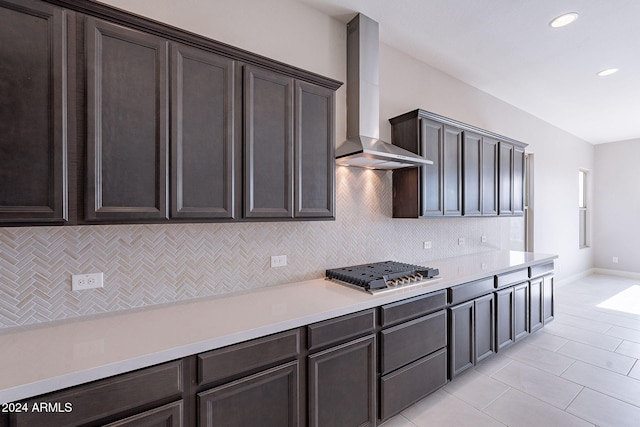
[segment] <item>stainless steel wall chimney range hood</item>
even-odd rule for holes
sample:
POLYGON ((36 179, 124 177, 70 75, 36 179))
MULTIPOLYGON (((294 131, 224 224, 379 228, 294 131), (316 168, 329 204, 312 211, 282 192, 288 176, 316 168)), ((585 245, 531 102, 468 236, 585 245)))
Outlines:
POLYGON ((340 165, 361 167, 386 170, 427 165, 433 162, 409 151, 380 140, 379 135, 379 51, 378 23, 362 14, 359 14, 347 24, 347 140, 336 149, 336 163, 340 165))

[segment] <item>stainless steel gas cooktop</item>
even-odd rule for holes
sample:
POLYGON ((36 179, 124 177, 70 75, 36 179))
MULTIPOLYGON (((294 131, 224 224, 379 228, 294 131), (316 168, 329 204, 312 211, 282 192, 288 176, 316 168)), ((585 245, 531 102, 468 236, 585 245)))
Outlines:
POLYGON ((423 284, 426 280, 432 280, 438 276, 439 272, 438 268, 426 267, 392 261, 380 262, 326 270, 326 278, 333 281, 361 289, 373 294, 388 290, 423 284))

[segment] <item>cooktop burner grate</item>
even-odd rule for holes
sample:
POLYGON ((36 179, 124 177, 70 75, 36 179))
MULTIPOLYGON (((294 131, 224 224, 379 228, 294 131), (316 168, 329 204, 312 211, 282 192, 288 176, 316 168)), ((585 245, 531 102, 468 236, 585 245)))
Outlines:
POLYGON ((373 293, 373 292, 412 284, 433 278, 439 274, 439 270, 434 268, 390 261, 359 265, 348 267, 326 270, 326 278, 334 280, 358 287, 373 293))

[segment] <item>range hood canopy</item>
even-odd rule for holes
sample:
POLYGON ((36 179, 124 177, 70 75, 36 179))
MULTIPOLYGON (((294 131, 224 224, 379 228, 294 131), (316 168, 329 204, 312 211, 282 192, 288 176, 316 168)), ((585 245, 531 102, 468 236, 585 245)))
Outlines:
POLYGON ((359 14, 347 24, 347 140, 336 149, 336 163, 340 165, 361 167, 384 170, 428 165, 434 163, 412 152, 383 141, 379 139, 379 48, 378 23, 364 15, 359 14))

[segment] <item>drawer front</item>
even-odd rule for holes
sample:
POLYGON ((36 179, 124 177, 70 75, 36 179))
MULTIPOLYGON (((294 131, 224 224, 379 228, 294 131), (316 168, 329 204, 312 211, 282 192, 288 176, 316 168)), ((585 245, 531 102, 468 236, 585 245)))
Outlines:
POLYGON ((479 280, 459 285, 453 287, 448 289, 448 296, 449 304, 456 304, 464 302, 489 293, 494 290, 494 277, 489 277, 484 279, 479 280))
POLYGON ((447 345, 447 322, 446 310, 440 311, 382 331, 380 335, 381 339, 381 372, 385 374, 425 356, 447 345))
POLYGON ((538 277, 547 274, 552 273, 554 269, 554 263, 552 260, 551 262, 543 264, 536 265, 529 267, 529 276, 532 278, 538 277))
POLYGON ((431 293, 385 305, 381 307, 381 317, 382 326, 385 327, 423 315, 427 314, 445 307, 446 305, 446 290, 442 290, 431 293))
POLYGON ((517 270, 512 272, 506 273, 496 276, 495 287, 500 288, 513 284, 519 283, 528 280, 529 276, 528 267, 523 269, 517 270))
POLYGON ((376 325, 376 314, 375 309, 371 309, 313 324, 307 327, 309 351, 314 351, 332 345, 336 345, 367 334, 374 330, 376 325))
POLYGON ((200 385, 235 376, 239 374, 246 373, 281 362, 295 358, 300 353, 300 330, 296 329, 237 344, 198 355, 198 381, 200 385))
POLYGON ((435 391, 447 383, 447 349, 443 349, 391 374, 382 377, 380 381, 380 418, 383 422, 425 396, 435 391))
POLYGON ((173 396, 179 397, 183 391, 183 368, 181 360, 106 379, 72 388, 62 392, 58 392, 28 400, 29 409, 36 403, 48 402, 61 404, 64 411, 66 404, 70 405, 71 412, 39 412, 15 413, 11 426, 45 426, 49 427, 60 426, 80 425, 101 419, 173 396))

